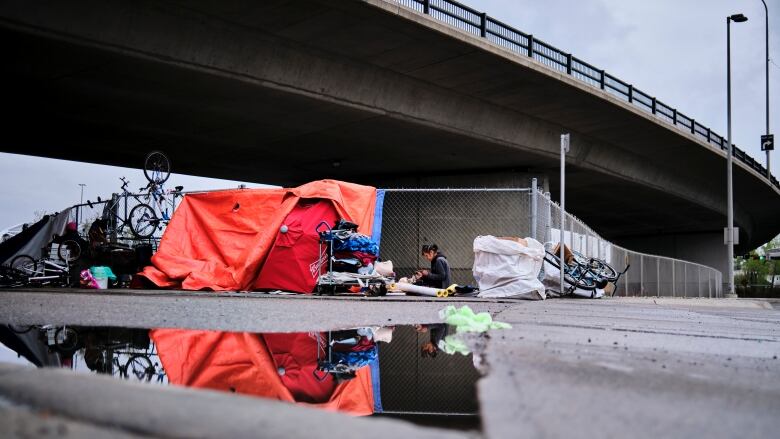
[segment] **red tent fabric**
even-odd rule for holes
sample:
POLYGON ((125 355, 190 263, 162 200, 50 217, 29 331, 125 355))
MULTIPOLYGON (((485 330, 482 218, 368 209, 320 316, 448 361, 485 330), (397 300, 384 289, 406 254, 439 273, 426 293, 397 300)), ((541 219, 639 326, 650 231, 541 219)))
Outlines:
POLYGON ((293 292, 306 293, 312 293, 316 285, 321 264, 319 238, 316 227, 324 220, 331 228, 338 219, 338 213, 331 202, 323 200, 301 200, 286 217, 283 223, 287 230, 278 232, 274 243, 264 263, 253 289, 276 289, 293 292))
MULTIPOLYGON (((266 344, 276 366, 276 370, 284 386, 289 390, 296 402, 319 403, 327 402, 335 389, 337 385, 331 374, 317 373, 317 351, 319 347, 317 341, 313 338, 313 334, 303 333, 267 333, 262 335, 263 339, 266 344)), ((325 353, 321 350, 321 354, 324 358, 325 353)), ((325 335, 319 334, 324 339, 325 335)))
POLYGON ((157 252, 152 259, 153 266, 146 267, 141 275, 160 287, 196 290, 208 289, 216 291, 256 289, 261 269, 286 218, 302 200, 322 200, 331 204, 338 216, 357 224, 361 233, 371 235, 376 197, 376 188, 333 180, 321 180, 290 189, 243 189, 186 195, 167 227, 157 252))
MULTIPOLYGON (((279 265, 293 255, 302 262, 311 258, 313 224, 320 216, 332 225, 339 216, 357 224, 361 233, 371 235, 376 198, 375 188, 331 180, 321 180, 291 189, 234 190, 186 195, 167 227, 158 251, 152 259, 153 266, 145 267, 141 275, 160 287, 217 291, 283 287, 292 291, 311 292, 315 284, 309 279, 295 281, 304 269, 300 263, 279 265), (288 221, 288 234, 280 234, 280 227, 288 221), (289 244, 301 241, 293 247, 289 244)), ((308 378, 316 364, 316 355, 312 360, 310 345, 300 341, 272 339, 273 349, 269 349, 266 338, 254 334, 168 329, 156 329, 149 332, 157 347, 161 362, 172 384, 229 391, 299 403, 366 416, 374 411, 370 367, 360 368, 355 379, 336 385, 330 377, 322 383, 314 383, 308 378), (291 375, 283 379, 278 372, 277 362, 289 368, 291 375)), ((310 263, 317 260, 315 251, 310 263)))
POLYGON ((345 412, 354 415, 369 415, 373 413, 374 401, 370 367, 359 368, 356 378, 338 384, 330 377, 320 384, 311 373, 316 366, 316 343, 306 334, 261 334, 169 329, 153 329, 150 334, 158 349, 159 356, 171 384, 225 391, 274 399, 308 405, 328 410, 345 412), (280 375, 279 367, 284 368, 284 375, 280 375))

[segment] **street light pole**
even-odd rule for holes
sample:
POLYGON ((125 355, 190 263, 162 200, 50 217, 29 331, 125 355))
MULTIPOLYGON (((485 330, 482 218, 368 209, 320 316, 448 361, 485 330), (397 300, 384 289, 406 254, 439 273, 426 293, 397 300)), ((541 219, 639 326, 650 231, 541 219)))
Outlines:
POLYGON ((731 21, 737 22, 743 22, 748 20, 743 14, 735 14, 726 18, 727 20, 727 222, 726 241, 728 248, 728 258, 727 262, 728 272, 728 288, 727 297, 736 297, 734 283, 734 239, 733 216, 733 193, 732 170, 732 132, 731 109, 731 74, 730 51, 730 25, 731 21))
POLYGON ((570 134, 562 134, 560 138, 560 162, 561 166, 560 171, 560 237, 559 248, 560 293, 563 297, 565 293, 565 247, 564 243, 565 219, 565 157, 570 148, 570 134))
MULTIPOLYGON (((769 65, 770 61, 769 54, 769 31, 768 8, 765 0, 761 0, 765 9, 765 34, 766 60, 765 64, 766 88, 766 135, 770 135, 769 100, 769 65)), ((770 150, 766 149, 766 162, 767 178, 771 180, 770 159, 770 150)))
POLYGON ((79 223, 80 225, 81 212, 83 201, 83 196, 84 188, 87 184, 79 183, 81 184, 77 184, 81 187, 81 193, 79 206, 77 210, 76 219, 77 226, 79 223))

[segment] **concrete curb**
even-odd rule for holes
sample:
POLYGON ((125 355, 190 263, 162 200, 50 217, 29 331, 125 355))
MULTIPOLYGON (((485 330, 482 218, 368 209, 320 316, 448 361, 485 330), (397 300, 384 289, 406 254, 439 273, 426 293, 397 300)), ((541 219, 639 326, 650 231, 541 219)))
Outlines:
MULTIPOLYGON (((108 377, 82 374, 60 369, 32 369, 28 367, 0 364, 0 396, 15 403, 81 422, 126 433, 174 438, 309 438, 318 432, 342 439, 374 439, 406 437, 423 438, 463 438, 468 436, 451 431, 419 427, 398 420, 355 418, 346 415, 269 400, 204 390, 196 390, 177 387, 162 387, 121 381, 108 377)), ((8 428, 3 424, 0 432, 8 428)))
POLYGON ((724 308, 741 309, 773 309, 772 305, 767 301, 759 299, 734 299, 720 298, 716 299, 708 298, 702 298, 648 297, 615 297, 606 299, 615 303, 630 304, 642 304, 664 306, 684 306, 724 308))

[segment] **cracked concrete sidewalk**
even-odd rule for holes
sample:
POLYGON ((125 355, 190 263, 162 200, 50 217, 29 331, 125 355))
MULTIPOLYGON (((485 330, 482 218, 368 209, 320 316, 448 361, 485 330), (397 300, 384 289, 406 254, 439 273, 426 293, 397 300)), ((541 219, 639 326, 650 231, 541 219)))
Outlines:
MULTIPOLYGON (((0 320, 16 323, 57 323, 144 327, 162 326, 247 331, 288 331, 427 322, 436 322, 438 310, 449 304, 468 305, 513 325, 512 330, 490 332, 482 358, 486 375, 477 383, 483 434, 487 438, 584 436, 681 437, 701 436, 722 437, 773 437, 780 427, 780 316, 773 303, 761 300, 638 298, 595 300, 554 299, 542 302, 393 298, 364 299, 344 298, 276 297, 241 294, 128 293, 101 295, 40 291, 0 294, 0 320)), ((280 437, 309 436, 313 427, 347 438, 355 431, 380 437, 386 429, 396 437, 462 437, 475 434, 429 429, 390 419, 356 419, 275 402, 187 389, 150 389, 91 375, 62 379, 68 371, 17 370, 5 365, 0 373, 0 395, 14 402, 13 411, 26 406, 26 417, 44 410, 54 416, 64 416, 71 422, 92 424, 97 428, 117 428, 129 434, 176 436, 178 423, 183 432, 210 438, 228 432, 236 436, 278 432, 280 437), (66 403, 71 392, 92 387, 93 380, 100 380, 100 388, 119 386, 115 395, 130 392, 137 396, 110 402, 110 398, 81 392, 76 404, 66 403), (121 418, 132 412, 134 422, 152 427, 135 430, 112 421, 112 413, 121 418), (246 416, 218 415, 226 411, 213 408, 235 405, 246 411, 246 416), (101 408, 101 419, 85 418, 77 407, 101 408), (46 383, 34 398, 17 389, 34 387, 36 382, 46 383), (178 401, 191 401, 192 410, 182 410, 178 401), (284 430, 284 423, 296 428, 284 430)))

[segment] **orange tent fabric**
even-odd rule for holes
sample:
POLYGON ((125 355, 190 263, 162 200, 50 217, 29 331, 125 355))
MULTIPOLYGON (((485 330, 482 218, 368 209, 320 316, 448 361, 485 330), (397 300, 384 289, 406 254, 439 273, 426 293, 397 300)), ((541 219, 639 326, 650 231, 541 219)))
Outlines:
POLYGON ((242 189, 186 195, 168 225, 157 252, 152 259, 153 266, 146 267, 140 274, 158 286, 191 290, 250 290, 275 239, 284 219, 301 199, 324 199, 332 202, 340 216, 359 225, 359 232, 370 235, 372 230, 376 197, 376 188, 333 180, 320 180, 290 189, 242 189))
MULTIPOLYGON (((227 391, 291 402, 296 402, 291 393, 284 385, 277 372, 277 368, 265 342, 259 334, 169 329, 155 329, 150 331, 150 336, 157 346, 160 359, 170 382, 176 385, 227 391)), ((338 384, 326 403, 299 403, 314 407, 357 415, 369 415, 373 413, 374 402, 370 367, 363 367, 357 371, 356 378, 338 384)))
MULTIPOLYGON (((141 275, 160 287, 218 291, 251 289, 274 242, 284 220, 301 199, 322 199, 331 201, 339 216, 359 225, 359 232, 371 235, 376 198, 376 188, 331 180, 321 180, 290 189, 232 190, 186 195, 167 227, 157 252, 152 259, 153 266, 145 267, 141 275)), ((256 334, 168 329, 154 329, 149 333, 157 347, 161 362, 172 384, 222 390, 294 402, 294 398, 279 377, 272 357, 265 342, 256 334)), ((325 409, 342 411, 357 415, 373 414, 373 394, 370 368, 364 367, 359 370, 355 379, 339 384, 325 403, 310 404, 325 409)))

